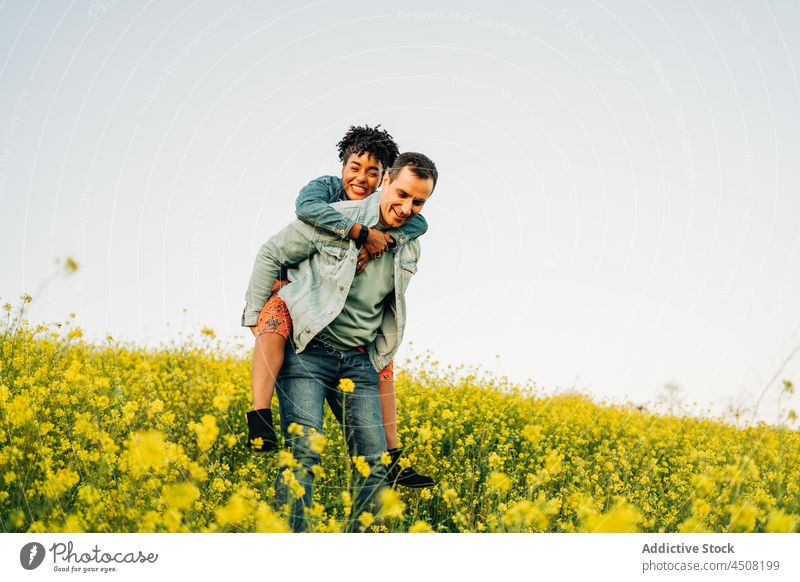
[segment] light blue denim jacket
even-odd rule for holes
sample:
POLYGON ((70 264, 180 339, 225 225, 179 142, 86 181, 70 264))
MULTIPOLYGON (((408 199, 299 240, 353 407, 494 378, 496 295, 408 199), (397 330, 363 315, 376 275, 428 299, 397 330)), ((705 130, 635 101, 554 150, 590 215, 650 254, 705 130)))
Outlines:
MULTIPOLYGON (((346 240, 296 220, 266 242, 258 252, 246 295, 246 304, 242 318, 242 326, 254 326, 283 265, 297 265, 288 271, 290 284, 282 288, 279 294, 288 307, 293 323, 293 338, 297 352, 302 352, 311 340, 338 316, 342 310, 355 274, 358 251, 353 240, 346 240)), ((376 371, 382 370, 394 356, 403 338, 406 314, 405 292, 412 276, 416 273, 420 250, 419 241, 413 240, 392 250, 394 257, 394 291, 387 296, 382 320, 376 338, 366 349, 376 371)), ((332 206, 349 219, 370 226, 377 225, 380 211, 380 191, 363 200, 338 202, 332 206)))
MULTIPOLYGON (((302 188, 296 201, 296 214, 299 219, 311 225, 324 229, 345 239, 356 221, 338 211, 330 203, 347 200, 342 185, 341 178, 334 176, 322 176, 312 181, 302 188)), ((416 239, 427 231, 428 225, 424 217, 417 214, 399 229, 392 229, 387 231, 399 245, 403 245, 412 240, 416 239)))

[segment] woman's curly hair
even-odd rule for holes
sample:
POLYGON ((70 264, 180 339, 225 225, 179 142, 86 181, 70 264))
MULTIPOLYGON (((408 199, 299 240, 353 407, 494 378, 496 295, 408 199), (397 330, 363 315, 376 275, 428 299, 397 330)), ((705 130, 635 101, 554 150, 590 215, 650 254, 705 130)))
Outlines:
POLYGON ((351 126, 349 130, 337 145, 340 161, 345 163, 351 154, 360 155, 365 152, 371 154, 382 164, 384 171, 391 167, 399 154, 398 146, 391 135, 386 131, 380 129, 380 124, 372 128, 368 126, 351 126))

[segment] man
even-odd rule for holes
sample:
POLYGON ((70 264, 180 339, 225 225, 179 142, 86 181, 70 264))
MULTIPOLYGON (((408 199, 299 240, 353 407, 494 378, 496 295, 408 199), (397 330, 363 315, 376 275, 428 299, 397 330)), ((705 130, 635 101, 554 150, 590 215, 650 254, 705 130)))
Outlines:
POLYGON ((374 511, 374 495, 383 484, 387 469, 382 459, 387 449, 378 390, 378 374, 392 358, 400 345, 405 325, 405 290, 416 269, 420 246, 417 240, 375 256, 355 278, 359 249, 373 229, 382 230, 398 228, 418 214, 433 191, 439 175, 433 162, 421 153, 402 153, 383 178, 382 189, 364 200, 335 203, 335 208, 360 226, 360 236, 354 241, 325 233, 297 219, 262 246, 257 257, 246 301, 264 301, 282 266, 296 264, 289 272, 290 283, 279 291, 294 323, 291 344, 287 345, 283 367, 277 382, 283 434, 297 465, 278 474, 275 491, 280 502, 288 505, 290 523, 295 532, 303 529, 303 508, 311 505, 314 474, 312 468, 319 463, 319 447, 313 434, 322 432, 323 404, 326 400, 342 425, 351 456, 362 457, 354 481, 357 485, 352 514, 355 519, 363 511, 374 511), (344 382, 342 391, 338 387, 342 379, 351 380, 356 389, 349 393, 350 383, 344 382))

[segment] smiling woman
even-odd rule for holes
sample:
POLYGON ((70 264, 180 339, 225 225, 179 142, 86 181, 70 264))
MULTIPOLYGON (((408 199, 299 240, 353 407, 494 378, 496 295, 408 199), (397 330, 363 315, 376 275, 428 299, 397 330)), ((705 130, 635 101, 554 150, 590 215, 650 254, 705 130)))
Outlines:
POLYGON ((349 199, 354 200, 362 199, 376 190, 384 168, 381 163, 377 158, 368 152, 352 153, 343 165, 342 172, 342 183, 346 194, 349 199))
POLYGON ((367 125, 351 128, 337 145, 339 152, 339 158, 342 163, 342 185, 347 198, 351 200, 360 200, 376 191, 384 171, 392 165, 399 153, 397 144, 389 133, 381 129, 379 124, 373 128, 367 125))

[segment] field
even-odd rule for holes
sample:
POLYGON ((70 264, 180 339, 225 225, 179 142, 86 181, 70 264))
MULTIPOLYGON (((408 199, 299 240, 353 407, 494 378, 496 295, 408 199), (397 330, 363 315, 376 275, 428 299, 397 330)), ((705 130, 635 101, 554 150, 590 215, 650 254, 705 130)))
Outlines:
MULTIPOLYGON (((800 516, 800 435, 790 428, 761 425, 742 429, 714 421, 657 415, 642 408, 600 405, 578 394, 545 397, 492 378, 444 367, 425 359, 397 375, 401 444, 412 445, 409 455, 415 466, 439 480, 435 489, 384 493, 380 513, 359 516, 361 527, 392 532, 794 532, 800 516)), ((243 448, 249 402, 249 361, 218 343, 210 329, 183 344, 148 350, 109 340, 98 346, 83 341, 81 330, 70 323, 33 326, 12 316, 7 305, 8 317, 0 332, 0 531, 8 532, 192 532, 286 531, 286 524, 272 503, 275 476, 294 461, 289 454, 253 455, 243 448)), ((313 531, 342 531, 350 512, 351 465, 335 420, 327 417, 322 467, 316 468, 315 505, 308 517, 313 531)))

